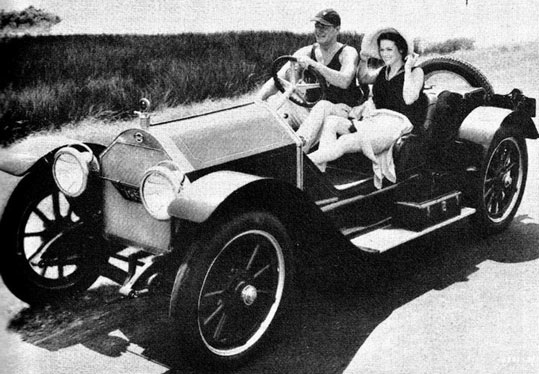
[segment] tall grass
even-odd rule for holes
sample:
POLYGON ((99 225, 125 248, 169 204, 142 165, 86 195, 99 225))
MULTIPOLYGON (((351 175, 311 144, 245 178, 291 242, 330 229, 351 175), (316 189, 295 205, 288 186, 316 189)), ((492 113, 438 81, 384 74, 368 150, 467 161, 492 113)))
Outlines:
POLYGON ((289 33, 264 33, 246 32, 209 35, 199 34, 189 34, 162 36, 97 36, 85 35, 8 38, 0 40, 0 52, 4 60, 4 72, 0 78, 0 139, 5 140, 45 126, 56 126, 90 116, 106 119, 127 118, 140 97, 148 97, 156 107, 174 106, 210 98, 229 97, 247 92, 267 78, 272 60, 279 55, 292 53, 298 46, 309 42, 308 36, 289 33))
MULTIPOLYGON (((154 108, 172 107, 208 99, 231 97, 249 92, 269 78, 272 61, 280 55, 291 54, 301 46, 314 42, 312 35, 283 32, 229 32, 216 34, 142 35, 99 35, 31 36, 0 38, 0 52, 4 66, 0 81, 0 141, 4 144, 38 129, 55 127, 87 117, 111 120, 132 116, 132 112, 140 97, 150 98, 154 108)), ((341 41, 360 50, 362 34, 341 34, 341 41)))

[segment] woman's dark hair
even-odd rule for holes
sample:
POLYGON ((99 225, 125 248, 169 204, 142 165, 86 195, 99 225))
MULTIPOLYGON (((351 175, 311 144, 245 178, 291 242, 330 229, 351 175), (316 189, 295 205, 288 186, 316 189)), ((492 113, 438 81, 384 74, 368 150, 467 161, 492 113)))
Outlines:
POLYGON ((403 37, 403 36, 398 33, 392 32, 384 32, 379 35, 377 39, 378 48, 380 48, 380 44, 381 40, 389 40, 394 42, 397 48, 401 54, 403 59, 408 55, 408 45, 406 41, 403 37))

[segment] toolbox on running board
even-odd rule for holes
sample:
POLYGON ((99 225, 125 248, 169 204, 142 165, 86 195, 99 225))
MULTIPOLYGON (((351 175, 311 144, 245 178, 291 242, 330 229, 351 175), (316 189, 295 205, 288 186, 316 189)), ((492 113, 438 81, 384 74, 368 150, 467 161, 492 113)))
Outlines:
POLYGON ((424 200, 419 200, 408 199, 405 201, 399 201, 395 202, 395 212, 394 221, 396 225, 415 231, 420 231, 428 227, 456 216, 461 213, 461 192, 454 191, 449 193, 424 200))

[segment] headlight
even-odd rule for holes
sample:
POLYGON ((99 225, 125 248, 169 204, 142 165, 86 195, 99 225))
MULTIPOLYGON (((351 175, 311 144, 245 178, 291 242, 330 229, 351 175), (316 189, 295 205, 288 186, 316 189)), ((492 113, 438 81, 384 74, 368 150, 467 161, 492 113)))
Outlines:
POLYGON ((164 161, 147 170, 142 179, 140 187, 140 194, 143 204, 148 212, 155 218, 159 220, 166 220, 170 218, 168 211, 168 207, 173 200, 176 199, 185 183, 189 183, 186 177, 181 171, 178 165, 170 161, 164 161))
POLYGON ((60 190, 66 195, 72 197, 76 197, 82 194, 86 188, 88 180, 88 176, 91 169, 96 167, 97 163, 95 162, 93 154, 89 148, 87 150, 84 146, 84 151, 82 152, 72 147, 66 147, 61 149, 56 153, 52 170, 54 179, 60 190))

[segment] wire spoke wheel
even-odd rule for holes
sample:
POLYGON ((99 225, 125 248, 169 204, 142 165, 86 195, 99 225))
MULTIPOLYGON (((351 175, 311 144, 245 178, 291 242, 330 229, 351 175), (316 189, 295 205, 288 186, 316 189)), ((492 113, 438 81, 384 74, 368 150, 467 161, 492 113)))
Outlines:
POLYGON ((500 232, 508 227, 516 213, 522 199, 527 178, 528 159, 525 139, 520 136, 516 136, 502 130, 494 136, 488 151, 484 158, 480 176, 476 182, 477 212, 474 216, 474 223, 481 234, 490 234, 500 232))
POLYGON ((292 242, 285 228, 279 219, 271 213, 263 211, 241 212, 230 217, 208 221, 197 240, 192 243, 189 256, 179 268, 172 293, 170 309, 179 336, 180 348, 195 364, 210 365, 218 368, 235 366, 243 362, 260 347, 265 339, 275 328, 283 312, 290 306, 293 295, 293 265, 292 242))
POLYGON ((2 221, 2 228, 7 244, 5 249, 1 253, 1 271, 4 282, 14 295, 31 304, 40 304, 54 302, 87 289, 99 276, 99 267, 108 257, 104 240, 101 236, 99 223, 91 219, 92 215, 85 212, 83 219, 63 193, 59 191, 49 175, 29 175, 19 185, 9 202, 2 221))
POLYGON ((285 277, 284 257, 280 246, 275 237, 265 231, 253 230, 242 233, 227 243, 208 269, 199 298, 199 324, 201 336, 210 350, 220 355, 233 355, 247 349, 262 336, 274 317, 282 297, 285 277))
POLYGON ((69 246, 74 230, 81 227, 82 223, 63 194, 56 191, 28 207, 26 218, 26 223, 23 228, 23 232, 19 236, 21 253, 26 259, 30 267, 34 272, 42 277, 44 282, 48 282, 50 286, 62 287, 70 283, 72 276, 80 265, 81 256, 71 251, 69 246))
POLYGON ((522 153, 519 145, 515 138, 506 138, 498 144, 491 156, 487 167, 483 185, 483 199, 489 219, 495 223, 503 222, 511 213, 517 202, 523 182, 523 170, 522 153))

